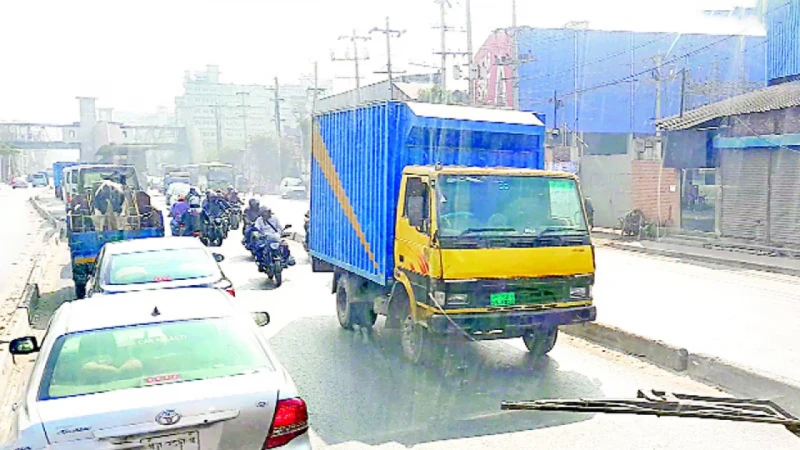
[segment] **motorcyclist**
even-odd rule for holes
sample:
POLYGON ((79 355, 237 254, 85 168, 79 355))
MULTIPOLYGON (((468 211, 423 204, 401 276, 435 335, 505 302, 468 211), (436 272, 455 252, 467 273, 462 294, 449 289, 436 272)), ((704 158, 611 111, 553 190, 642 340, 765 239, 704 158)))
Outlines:
POLYGON ((289 265, 294 265, 294 259, 291 257, 288 246, 281 241, 283 228, 276 216, 274 216, 271 209, 265 206, 260 208, 259 212, 260 214, 254 225, 255 230, 262 236, 266 238, 270 242, 279 242, 283 243, 280 247, 282 259, 289 265))
POLYGON ((212 190, 208 190, 202 204, 202 208, 205 214, 210 218, 214 218, 218 217, 225 211, 227 207, 227 203, 221 198, 212 190))
POLYGON ((244 237, 243 244, 246 244, 250 242, 252 232, 254 228, 255 221, 259 218, 260 214, 260 205, 258 200, 254 198, 251 198, 248 203, 248 207, 244 210, 244 237))
POLYGON ((190 187, 190 189, 185 198, 190 205, 191 208, 200 208, 202 199, 201 196, 194 187, 190 187))
POLYGON ((172 228, 178 228, 182 223, 184 218, 184 214, 188 212, 190 208, 189 203, 184 195, 180 195, 177 200, 172 206, 170 212, 171 222, 172 228))
POLYGON ((227 201, 231 204, 236 204, 241 202, 238 191, 231 185, 229 185, 227 189, 226 197, 227 201))

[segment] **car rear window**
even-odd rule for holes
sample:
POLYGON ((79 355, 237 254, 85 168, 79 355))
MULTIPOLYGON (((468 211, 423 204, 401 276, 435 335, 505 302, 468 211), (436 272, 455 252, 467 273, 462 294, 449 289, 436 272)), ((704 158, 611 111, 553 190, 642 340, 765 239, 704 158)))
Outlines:
POLYGON ((108 285, 125 285, 186 280, 212 277, 217 278, 222 277, 216 261, 203 249, 171 249, 110 255, 105 276, 108 285))
POLYGON ((247 318, 229 317, 160 323, 97 330, 63 335, 57 338, 46 364, 38 395, 40 400, 45 400, 119 390, 248 374, 261 370, 274 369, 251 324, 243 323, 247 318))

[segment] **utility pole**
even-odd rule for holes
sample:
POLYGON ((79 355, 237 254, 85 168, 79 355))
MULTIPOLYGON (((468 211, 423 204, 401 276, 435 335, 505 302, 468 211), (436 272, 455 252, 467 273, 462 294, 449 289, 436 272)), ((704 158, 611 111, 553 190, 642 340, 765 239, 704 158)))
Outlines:
POLYGON ((512 87, 511 92, 513 110, 519 110, 519 52, 517 16, 516 0, 512 0, 512 59, 513 63, 512 66, 512 87))
POLYGON ((473 70, 474 66, 473 61, 474 54, 473 53, 472 30, 471 9, 471 0, 466 0, 465 4, 466 20, 466 24, 468 63, 468 80, 469 84, 468 88, 469 104, 473 105, 475 101, 475 75, 473 70))
POLYGON ((282 151, 281 126, 280 105, 281 97, 280 99, 279 82, 277 75, 274 79, 275 86, 274 87, 275 127, 276 125, 278 168, 279 166, 279 179, 283 179, 283 170, 282 151))
POLYGON ((249 95, 249 92, 244 91, 240 91, 235 94, 241 97, 241 102, 243 126, 243 133, 244 141, 242 155, 242 171, 245 175, 248 169, 247 162, 248 131, 247 128, 247 108, 246 99, 249 95))
MULTIPOLYGON (((391 58, 391 37, 400 37, 406 30, 394 30, 390 28, 389 19, 387 15, 384 30, 376 27, 370 30, 370 34, 374 32, 380 32, 385 34, 386 38, 387 68, 385 73, 388 75, 389 92, 390 96, 389 99, 394 101, 394 93, 393 72, 391 58)), ((384 72, 375 72, 379 74, 384 72)))
POLYGON ((358 42, 364 42, 370 40, 369 37, 357 35, 356 30, 354 29, 351 36, 340 36, 338 40, 349 40, 352 42, 353 50, 353 57, 346 56, 342 58, 338 58, 331 54, 331 60, 335 62, 338 61, 353 61, 355 69, 355 77, 357 101, 360 105, 361 101, 359 61, 368 60, 368 56, 360 58, 358 54, 358 42))
POLYGON ((441 59, 440 68, 441 78, 440 82, 443 93, 446 92, 446 86, 447 80, 446 73, 446 57, 447 59, 446 36, 447 31, 446 22, 446 14, 445 5, 449 6, 449 0, 438 0, 440 9, 440 31, 441 59))

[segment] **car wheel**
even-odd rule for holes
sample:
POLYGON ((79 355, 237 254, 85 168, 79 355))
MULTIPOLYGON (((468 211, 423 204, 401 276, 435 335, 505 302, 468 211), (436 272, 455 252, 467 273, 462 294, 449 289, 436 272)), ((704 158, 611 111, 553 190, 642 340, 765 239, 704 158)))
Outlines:
POLYGON ((523 340, 525 344, 532 356, 539 357, 544 356, 552 350, 557 340, 558 332, 558 328, 546 329, 540 329, 528 331, 523 336, 523 340))

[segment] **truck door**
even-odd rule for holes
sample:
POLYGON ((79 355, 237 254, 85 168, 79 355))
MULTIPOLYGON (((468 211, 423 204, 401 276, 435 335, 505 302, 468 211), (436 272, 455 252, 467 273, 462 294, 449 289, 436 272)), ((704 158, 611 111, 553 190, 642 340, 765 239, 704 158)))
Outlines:
POLYGON ((396 228, 395 257, 395 268, 408 278, 414 294, 415 300, 427 303, 426 299, 429 285, 429 262, 431 218, 430 209, 430 182, 428 177, 414 175, 404 178, 401 188, 401 201, 396 228))

